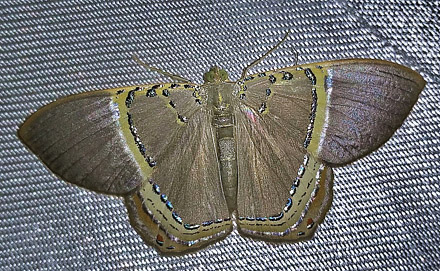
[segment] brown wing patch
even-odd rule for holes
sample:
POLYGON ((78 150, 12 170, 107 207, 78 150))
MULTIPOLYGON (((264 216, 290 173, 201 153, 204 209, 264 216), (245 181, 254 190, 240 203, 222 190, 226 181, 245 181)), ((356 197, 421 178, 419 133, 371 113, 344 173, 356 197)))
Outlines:
POLYGON ((161 250, 163 243, 169 239, 182 245, 181 250, 191 249, 207 242, 212 242, 230 232, 232 224, 221 186, 219 168, 216 151, 215 136, 212 130, 209 110, 206 106, 206 97, 196 85, 177 85, 164 84, 152 89, 143 88, 119 98, 130 102, 121 106, 126 108, 126 117, 121 117, 121 122, 127 121, 129 133, 125 130, 128 141, 134 142, 136 146, 132 151, 138 153, 139 163, 145 167, 145 178, 138 192, 138 196, 142 201, 144 214, 148 215, 155 226, 159 228, 162 233, 149 234, 149 239, 161 237, 151 243, 161 250))
POLYGON ((122 195, 128 193, 137 187, 142 181, 142 174, 135 160, 125 143, 125 139, 120 132, 119 121, 119 112, 117 106, 113 103, 112 94, 115 90, 100 91, 75 95, 63 98, 42 108, 30 117, 26 121, 20 128, 18 134, 21 140, 44 162, 50 170, 68 182, 99 192, 118 195, 122 195))
POLYGON ((324 82, 319 83, 325 86, 327 94, 327 119, 318 151, 318 156, 328 163, 336 165, 344 165, 370 153, 386 142, 401 125, 410 112, 425 84, 423 78, 417 73, 406 67, 385 61, 371 60, 343 60, 322 63, 323 68, 327 71, 327 75, 324 82))

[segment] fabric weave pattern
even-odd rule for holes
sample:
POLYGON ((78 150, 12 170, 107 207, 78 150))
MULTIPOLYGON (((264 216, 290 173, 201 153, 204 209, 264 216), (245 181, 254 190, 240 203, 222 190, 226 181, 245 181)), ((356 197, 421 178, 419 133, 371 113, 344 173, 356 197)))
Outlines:
POLYGON ((440 270, 440 210, 440 78, 439 1, 392 1, 378 0, 356 1, 339 0, 323 1, 173 1, 55 1, 18 0, 0 2, 1 69, 0 94, 0 270, 308 270, 440 270), (346 167, 335 169, 334 204, 312 241, 292 244, 274 244, 243 238, 235 232, 224 240, 198 252, 180 257, 162 257, 152 248, 146 245, 130 226, 122 200, 97 194, 69 185, 51 174, 19 141, 16 134, 18 127, 31 112, 56 99, 71 94, 126 85, 169 81, 157 73, 145 71, 131 59, 133 54, 162 69, 201 83, 203 73, 215 64, 229 71, 231 80, 238 79, 243 68, 273 46, 289 29, 293 33, 282 46, 252 71, 264 71, 295 64, 295 50, 299 53, 299 63, 348 58, 377 58, 397 62, 418 71, 428 83, 409 117, 388 143, 372 154, 346 167))

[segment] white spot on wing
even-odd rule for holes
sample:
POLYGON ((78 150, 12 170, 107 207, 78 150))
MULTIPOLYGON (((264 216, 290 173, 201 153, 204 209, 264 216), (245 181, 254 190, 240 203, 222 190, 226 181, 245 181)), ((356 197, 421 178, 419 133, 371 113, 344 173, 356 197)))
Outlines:
POLYGON ((114 121, 118 121, 120 116, 120 112, 119 110, 118 103, 114 102, 111 102, 110 105, 110 110, 112 113, 112 118, 114 121))
POLYGON ((325 139, 329 121, 329 109, 331 105, 330 103, 332 90, 333 71, 330 69, 327 71, 328 75, 325 82, 328 88, 326 91, 327 96, 326 103, 325 114, 325 118, 321 133, 320 140, 318 147, 318 156, 321 152, 322 148, 325 139))

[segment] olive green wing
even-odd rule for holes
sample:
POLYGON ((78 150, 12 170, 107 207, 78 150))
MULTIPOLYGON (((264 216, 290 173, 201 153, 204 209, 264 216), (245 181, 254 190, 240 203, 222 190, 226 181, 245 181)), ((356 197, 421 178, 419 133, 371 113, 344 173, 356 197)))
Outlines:
MULTIPOLYGON (((174 85, 158 86, 154 91, 146 89, 135 93, 129 107, 125 109, 130 132, 128 136, 136 143, 145 161, 147 176, 137 194, 126 199, 136 203, 136 197, 142 201, 142 207, 137 206, 138 210, 145 209, 151 220, 157 224, 155 228, 150 227, 148 232, 140 231, 145 240, 153 240, 153 244, 162 252, 176 253, 201 247, 227 235, 232 229, 230 216, 221 186, 219 166, 217 159, 216 139, 211 122, 212 113, 206 105, 207 99, 204 89, 194 85, 174 85)), ((132 223, 137 229, 141 228, 138 222, 141 217, 139 213, 131 212, 132 223)))
POLYGON ((332 181, 333 177, 331 168, 326 167, 309 153, 306 148, 310 141, 313 123, 311 119, 316 112, 316 94, 313 90, 313 84, 304 71, 291 70, 287 71, 270 71, 250 76, 241 84, 241 90, 238 94, 240 102, 235 115, 236 123, 238 176, 238 190, 237 201, 238 225, 241 233, 255 237, 273 240, 298 240, 311 237, 317 226, 323 219, 331 203, 332 197, 332 181))
POLYGON ((416 73, 405 67, 388 62, 371 60, 340 60, 292 67, 253 75, 240 82, 240 104, 236 112, 237 131, 238 194, 237 199, 240 231, 248 235, 275 240, 298 240, 311 237, 316 227, 323 219, 331 203, 332 193, 332 171, 329 165, 345 165, 375 150, 388 139, 401 124, 411 109, 424 85, 423 79, 416 73))
POLYGON ((125 196, 132 224, 146 242, 156 247, 159 251, 175 253, 198 248, 225 236, 231 231, 231 222, 221 186, 215 143, 215 137, 210 124, 210 113, 206 106, 206 98, 197 85, 189 84, 158 84, 99 91, 76 95, 62 99, 43 108, 30 117, 19 130, 19 135, 23 142, 55 173, 67 181, 98 192, 125 196))

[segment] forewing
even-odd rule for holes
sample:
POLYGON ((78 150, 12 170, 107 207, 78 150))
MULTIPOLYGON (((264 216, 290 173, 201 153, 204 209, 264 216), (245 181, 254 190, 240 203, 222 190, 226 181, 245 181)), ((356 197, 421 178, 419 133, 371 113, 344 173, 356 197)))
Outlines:
POLYGON ((50 169, 68 181, 99 192, 126 196, 126 201, 132 224, 147 242, 155 246, 162 252, 179 252, 200 247, 224 236, 232 229, 228 211, 221 187, 214 137, 210 123, 210 113, 206 107, 206 97, 200 94, 197 86, 192 84, 158 84, 94 92, 65 98, 40 110, 24 124, 19 133, 24 142, 47 164, 50 169))
POLYGON ((317 76, 316 86, 325 91, 318 108, 321 123, 315 132, 315 137, 311 151, 317 157, 329 164, 337 166, 344 165, 370 153, 386 142, 402 124, 408 115, 425 85, 424 79, 416 72, 406 67, 386 61, 362 59, 353 59, 324 62, 312 65, 305 65, 303 69, 310 68, 317 76))
POLYGON ((238 200, 239 227, 243 233, 272 239, 295 240, 309 237, 313 234, 315 226, 322 221, 331 202, 332 171, 328 165, 345 165, 375 150, 389 138, 402 123, 410 111, 425 84, 423 78, 415 72, 407 68, 390 62, 374 60, 340 60, 299 66, 253 75, 238 83, 241 87, 238 95, 241 101, 236 114, 237 124, 237 153, 239 177, 238 200), (304 163, 299 162, 304 157, 304 163))
POLYGON ((126 194, 138 187, 143 179, 142 173, 120 129, 118 105, 113 101, 117 89, 105 91, 99 91, 76 95, 63 98, 42 108, 28 118, 20 128, 18 134, 20 138, 46 165, 50 170, 68 182, 99 192, 118 195, 126 194))

